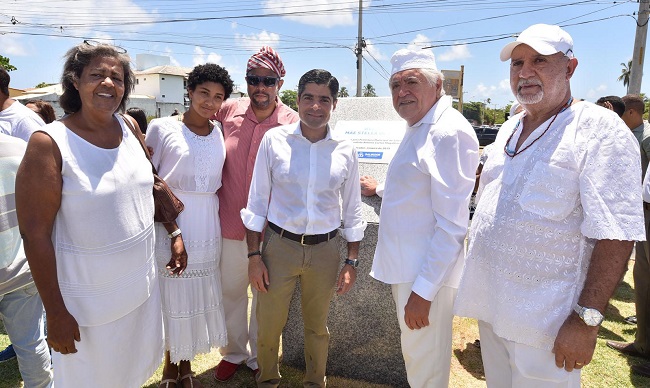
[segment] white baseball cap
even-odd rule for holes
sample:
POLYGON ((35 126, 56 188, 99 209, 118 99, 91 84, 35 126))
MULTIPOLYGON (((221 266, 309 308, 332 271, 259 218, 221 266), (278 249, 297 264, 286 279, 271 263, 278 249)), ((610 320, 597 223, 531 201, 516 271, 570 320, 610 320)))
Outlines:
POLYGON ((520 44, 526 44, 542 55, 551 55, 560 52, 573 59, 573 40, 569 34, 558 26, 543 24, 536 24, 527 28, 517 37, 516 41, 509 43, 501 50, 500 57, 501 61, 506 61, 511 58, 512 51, 520 44))
POLYGON ((391 59, 392 68, 391 75, 405 70, 414 69, 429 69, 437 71, 437 68, 434 55, 432 51, 427 49, 414 50, 406 49, 400 49, 394 53, 391 59))

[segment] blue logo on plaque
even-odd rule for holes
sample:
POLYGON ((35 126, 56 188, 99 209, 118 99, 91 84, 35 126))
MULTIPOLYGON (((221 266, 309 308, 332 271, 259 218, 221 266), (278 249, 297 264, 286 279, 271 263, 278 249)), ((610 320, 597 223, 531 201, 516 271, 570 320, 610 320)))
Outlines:
POLYGON ((383 152, 372 152, 358 151, 358 157, 361 159, 381 159, 383 156, 383 152))

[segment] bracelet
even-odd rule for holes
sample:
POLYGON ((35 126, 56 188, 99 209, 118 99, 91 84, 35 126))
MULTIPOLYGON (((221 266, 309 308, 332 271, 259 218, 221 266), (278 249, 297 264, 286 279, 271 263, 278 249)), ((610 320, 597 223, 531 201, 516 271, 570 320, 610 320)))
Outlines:
POLYGON ((181 229, 179 228, 174 231, 168 234, 167 236, 171 239, 176 237, 180 235, 181 235, 181 229))
POLYGON ((261 257, 261 251, 259 250, 255 251, 254 251, 247 254, 248 259, 249 258, 253 256, 260 255, 261 257))

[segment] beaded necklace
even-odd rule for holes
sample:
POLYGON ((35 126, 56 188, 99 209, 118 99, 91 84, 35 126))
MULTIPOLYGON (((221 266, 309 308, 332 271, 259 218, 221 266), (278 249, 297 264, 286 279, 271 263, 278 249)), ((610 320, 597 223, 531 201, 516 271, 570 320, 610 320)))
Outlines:
POLYGON ((563 106, 555 115, 549 124, 543 132, 529 144, 525 147, 519 150, 513 150, 509 149, 509 145, 514 135, 522 121, 525 114, 519 119, 516 125, 508 139, 504 147, 504 152, 512 158, 521 153, 530 147, 546 133, 555 120, 559 114, 563 112, 570 107, 573 101, 573 97, 570 97, 568 101, 563 106))

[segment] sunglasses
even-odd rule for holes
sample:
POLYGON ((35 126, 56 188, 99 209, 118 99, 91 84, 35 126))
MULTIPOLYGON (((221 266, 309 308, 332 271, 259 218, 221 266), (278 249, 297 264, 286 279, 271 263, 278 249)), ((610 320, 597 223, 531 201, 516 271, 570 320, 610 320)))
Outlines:
POLYGON ((246 76, 245 78, 249 86, 257 86, 261 81, 266 87, 270 87, 276 85, 276 83, 281 79, 279 78, 274 77, 258 76, 246 76))

